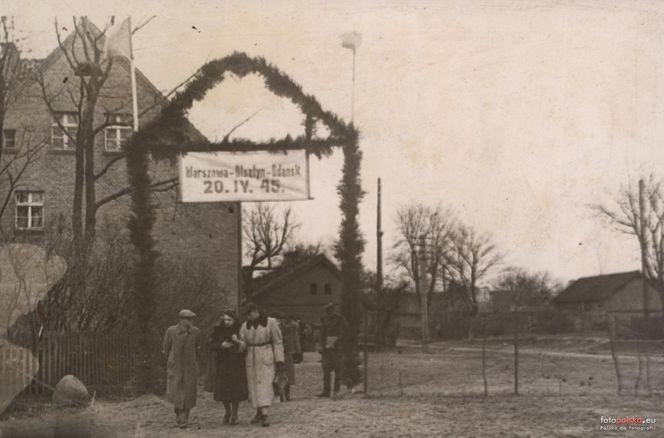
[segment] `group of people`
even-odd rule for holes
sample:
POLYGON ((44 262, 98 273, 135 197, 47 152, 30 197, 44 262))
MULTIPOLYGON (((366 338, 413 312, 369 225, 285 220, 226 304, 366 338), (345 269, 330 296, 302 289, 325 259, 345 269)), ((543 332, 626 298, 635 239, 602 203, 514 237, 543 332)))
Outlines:
MULTIPOLYGON (((205 388, 213 393, 214 400, 222 402, 225 410, 223 424, 238 425, 238 410, 240 402, 250 400, 257 413, 251 422, 265 427, 269 426, 268 410, 276 396, 283 401, 291 400, 291 386, 295 384, 294 363, 302 358, 302 349, 299 325, 292 317, 287 318, 277 312, 269 316, 253 302, 243 306, 246 319, 242 324, 233 310, 225 310, 207 340, 211 357, 205 388)), ((163 341, 163 352, 167 359, 167 399, 173 404, 178 427, 185 428, 188 424, 190 411, 196 404, 199 369, 196 355, 203 342, 199 329, 193 325, 194 313, 186 309, 179 312, 179 323, 168 328, 163 341)), ((318 396, 329 397, 331 393, 331 373, 335 374, 333 390, 336 394, 340 391, 341 357, 341 344, 346 328, 345 320, 335 312, 333 303, 325 306, 326 315, 321 322, 321 333, 318 349, 322 355, 323 379, 323 392, 318 396)))

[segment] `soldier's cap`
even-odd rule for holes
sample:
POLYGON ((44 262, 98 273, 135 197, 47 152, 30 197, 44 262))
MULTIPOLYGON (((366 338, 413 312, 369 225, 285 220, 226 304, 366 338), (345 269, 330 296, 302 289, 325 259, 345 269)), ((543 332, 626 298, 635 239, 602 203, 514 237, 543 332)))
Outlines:
POLYGON ((333 309, 335 305, 335 304, 331 302, 327 304, 323 307, 325 310, 329 309, 333 309))
POLYGON ((184 309, 179 312, 179 318, 194 318, 196 315, 191 311, 187 309, 184 309))

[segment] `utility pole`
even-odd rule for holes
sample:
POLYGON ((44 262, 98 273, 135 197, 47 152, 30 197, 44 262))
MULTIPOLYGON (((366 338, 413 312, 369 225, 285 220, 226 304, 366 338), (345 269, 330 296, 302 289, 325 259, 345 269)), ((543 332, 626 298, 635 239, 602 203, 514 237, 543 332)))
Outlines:
MULTIPOLYGON (((381 218, 381 181, 379 177, 377 180, 377 266, 376 271, 377 275, 376 286, 376 317, 374 323, 374 341, 377 341, 377 336, 384 336, 379 331, 379 325, 380 321, 378 321, 380 301, 382 290, 382 241, 381 218)), ((368 396, 368 318, 368 311, 365 306, 364 315, 364 394, 368 396)))
POLYGON ((642 293, 643 295, 643 310, 644 318, 648 318, 649 314, 648 303, 648 299, 646 275, 646 248, 647 240, 645 231, 646 227, 645 215, 645 183, 643 179, 639 179, 639 228, 640 230, 639 241, 641 248, 642 293))
POLYGON ((513 288, 513 308, 514 330, 513 347, 514 345, 514 394, 519 396, 519 328, 519 303, 518 290, 515 288, 513 288))
POLYGON ((419 255, 418 259, 420 303, 421 303, 422 345, 422 351, 425 353, 429 353, 429 317, 426 286, 425 287, 426 279, 426 236, 422 233, 419 238, 419 255))
POLYGON ((377 181, 377 270, 376 268, 377 280, 376 286, 378 294, 382 293, 383 282, 382 259, 382 238, 383 234, 381 226, 382 225, 381 212, 381 178, 378 178, 377 181))
MULTIPOLYGON (((639 212, 640 234, 639 238, 641 247, 641 274, 644 323, 644 328, 648 323, 649 312, 648 293, 648 287, 646 275, 647 240, 645 232, 646 225, 645 214, 645 183, 643 179, 639 179, 639 212)), ((650 361, 649 356, 646 352, 645 356, 646 380, 646 387, 649 395, 651 394, 650 379, 650 361)), ((639 364, 639 375, 640 377, 641 365, 641 355, 638 356, 639 364)), ((640 338, 637 338, 637 347, 639 346, 640 338)))

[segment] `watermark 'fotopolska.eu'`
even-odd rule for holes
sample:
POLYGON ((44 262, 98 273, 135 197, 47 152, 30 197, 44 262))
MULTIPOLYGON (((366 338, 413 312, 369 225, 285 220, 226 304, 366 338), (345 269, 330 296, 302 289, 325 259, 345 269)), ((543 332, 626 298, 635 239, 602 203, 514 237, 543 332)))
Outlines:
POLYGON ((601 416, 599 430, 604 431, 654 431, 656 428, 656 418, 644 417, 629 416, 623 417, 601 416))

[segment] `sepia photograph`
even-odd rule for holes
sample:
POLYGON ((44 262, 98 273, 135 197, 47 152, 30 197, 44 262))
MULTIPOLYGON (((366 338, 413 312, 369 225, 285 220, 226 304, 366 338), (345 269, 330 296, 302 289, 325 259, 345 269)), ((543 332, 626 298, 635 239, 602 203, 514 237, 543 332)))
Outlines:
POLYGON ((663 436, 664 423, 664 0, 138 0, 121 5, 97 0, 0 0, 0 438, 315 437, 542 437, 663 436))

